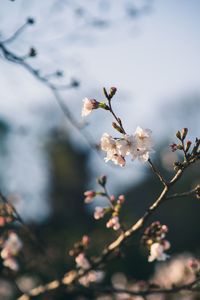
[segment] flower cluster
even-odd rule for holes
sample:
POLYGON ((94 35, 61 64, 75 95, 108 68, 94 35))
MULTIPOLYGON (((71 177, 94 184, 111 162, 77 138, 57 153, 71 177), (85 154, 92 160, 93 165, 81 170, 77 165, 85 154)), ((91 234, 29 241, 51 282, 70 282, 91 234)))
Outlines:
POLYGON ((142 238, 142 242, 148 249, 150 253, 148 259, 149 262, 153 262, 155 260, 162 261, 166 260, 169 256, 164 252, 170 248, 170 244, 165 238, 166 234, 168 231, 168 227, 165 225, 161 225, 160 222, 154 222, 146 229, 142 238))
POLYGON ((106 194, 103 194, 109 201, 110 206, 108 207, 100 207, 98 206, 95 208, 94 217, 97 221, 98 220, 102 218, 107 214, 110 214, 110 217, 106 224, 107 229, 108 228, 111 228, 115 230, 119 230, 121 227, 119 219, 119 215, 122 205, 125 200, 125 199, 124 195, 121 195, 116 198, 112 195, 110 196, 106 194))
POLYGON ((86 287, 90 285, 90 283, 94 282, 98 282, 102 280, 104 276, 104 272, 97 270, 92 270, 92 265, 88 258, 87 257, 86 253, 89 246, 90 240, 90 238, 86 235, 84 235, 81 240, 80 242, 75 243, 74 248, 71 250, 70 250, 69 254, 74 257, 76 264, 77 268, 83 270, 83 271, 87 271, 88 270, 84 276, 80 277, 79 282, 82 285, 86 286, 86 287))
MULTIPOLYGON (((97 282, 103 281, 102 280, 104 276, 104 272, 102 271, 98 271, 92 270, 88 272, 84 275, 85 276, 80 277, 79 282, 81 285, 87 286, 86 287, 90 285, 90 283, 97 282)), ((82 269, 83 270, 87 270, 91 268, 92 267, 88 259, 86 258, 85 253, 79 253, 77 257, 75 259, 77 266, 77 267, 82 269)))
POLYGON ((104 87, 103 91, 106 99, 105 102, 99 102, 94 99, 83 98, 83 101, 82 116, 86 116, 90 114, 93 110, 98 108, 102 108, 110 112, 114 118, 116 122, 112 122, 112 126, 117 131, 123 135, 119 138, 111 137, 108 133, 104 133, 101 139, 100 145, 102 150, 106 152, 105 162, 111 161, 122 167, 125 166, 126 161, 125 157, 129 155, 131 156, 132 160, 138 159, 143 162, 147 161, 149 158, 149 153, 153 151, 153 144, 151 134, 151 130, 147 129, 142 129, 141 127, 137 127, 135 133, 131 135, 127 134, 123 127, 121 119, 117 117, 113 110, 111 101, 117 90, 115 87, 111 87, 109 93, 104 87))
POLYGON ((152 279, 152 280, 155 284, 160 286, 164 288, 171 288, 172 286, 176 286, 180 285, 187 284, 193 281, 199 276, 200 262, 189 254, 184 253, 186 254, 179 255, 162 264, 158 264, 156 267, 155 273, 152 279))
POLYGON ((23 245, 17 234, 13 232, 10 232, 8 238, 3 243, 1 253, 1 257, 3 260, 3 265, 11 269, 12 270, 16 271, 20 268, 19 267, 18 263, 15 257, 19 252, 22 248, 23 245))
POLYGON ((119 230, 121 227, 119 219, 119 214, 123 203, 124 203, 125 199, 124 195, 119 195, 116 199, 114 195, 110 195, 107 193, 106 186, 107 180, 106 176, 102 176, 98 178, 98 182, 99 184, 103 189, 103 191, 96 191, 90 190, 85 192, 84 194, 85 198, 84 203, 89 203, 93 201, 93 200, 96 196, 100 196, 105 197, 108 201, 109 206, 105 207, 99 206, 96 207, 94 213, 94 217, 97 221, 98 220, 109 214, 110 215, 109 219, 106 224, 106 228, 111 228, 115 230, 119 230))
POLYGON ((147 129, 142 129, 141 127, 137 127, 135 133, 132 135, 124 135, 120 138, 114 138, 108 134, 104 133, 101 139, 101 149, 106 152, 105 162, 107 162, 110 160, 114 162, 114 163, 123 167, 126 163, 125 156, 130 155, 133 160, 138 159, 143 162, 147 161, 149 158, 149 153, 153 151, 153 143, 151 135, 151 130, 147 129))

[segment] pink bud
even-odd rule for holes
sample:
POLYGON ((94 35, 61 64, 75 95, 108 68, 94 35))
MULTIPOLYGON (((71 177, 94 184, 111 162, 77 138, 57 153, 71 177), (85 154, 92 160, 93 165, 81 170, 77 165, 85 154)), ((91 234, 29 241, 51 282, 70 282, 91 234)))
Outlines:
POLYGON ((110 199, 113 203, 115 201, 115 197, 116 196, 112 195, 111 194, 110 199))
POLYGON ((166 225, 162 225, 162 232, 167 233, 168 231, 168 227, 166 225))
POLYGON ((84 246, 88 246, 88 245, 90 242, 90 237, 86 235, 85 234, 82 238, 82 243, 84 246))
POLYGON ((122 203, 125 201, 125 196, 124 195, 120 195, 118 198, 119 202, 122 203))
POLYGON ((93 198, 96 196, 96 192, 91 190, 84 192, 85 200, 84 201, 85 203, 89 203, 92 202, 93 198))

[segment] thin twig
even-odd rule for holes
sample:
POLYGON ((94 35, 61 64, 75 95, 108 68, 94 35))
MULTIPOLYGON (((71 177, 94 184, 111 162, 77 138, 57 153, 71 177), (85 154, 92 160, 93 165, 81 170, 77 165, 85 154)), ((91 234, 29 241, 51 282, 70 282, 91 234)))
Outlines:
POLYGON ((75 128, 80 132, 87 142, 91 149, 98 153, 97 148, 97 147, 93 141, 92 143, 92 138, 90 134, 84 130, 83 132, 83 127, 77 122, 69 109, 65 103, 64 105, 64 100, 59 92, 59 90, 66 89, 68 89, 74 86, 73 83, 70 85, 56 85, 49 81, 48 77, 42 76, 40 72, 36 69, 34 68, 21 57, 17 55, 8 49, 3 42, 0 41, 0 50, 1 50, 3 54, 5 59, 14 63, 18 64, 28 71, 30 73, 38 80, 50 89, 59 106, 68 120, 72 125, 75 128))
POLYGON ((148 161, 150 165, 152 170, 157 176, 161 182, 164 186, 167 186, 167 183, 159 171, 152 162, 150 158, 149 157, 148 161))
POLYGON ((175 193, 166 197, 166 201, 167 199, 178 198, 186 197, 188 196, 195 195, 197 190, 197 187, 195 187, 195 188, 189 191, 181 193, 175 193))

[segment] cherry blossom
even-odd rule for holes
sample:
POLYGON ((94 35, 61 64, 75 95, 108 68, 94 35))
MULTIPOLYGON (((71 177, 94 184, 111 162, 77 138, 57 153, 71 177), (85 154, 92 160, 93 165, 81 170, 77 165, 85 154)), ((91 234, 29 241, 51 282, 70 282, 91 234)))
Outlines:
POLYGON ((107 222, 106 227, 109 228, 114 228, 112 229, 116 230, 120 229, 120 225, 118 216, 114 216, 107 222))
POLYGON ((75 259, 77 266, 85 270, 89 269, 91 266, 89 262, 85 256, 85 255, 84 253, 80 253, 75 259))
POLYGON ((166 242, 161 244, 161 243, 156 242, 151 245, 150 250, 150 254, 148 260, 149 262, 153 262, 154 260, 163 261, 164 261, 170 256, 163 252, 166 250, 170 248, 170 244, 167 240, 166 242))
POLYGON ((94 214, 94 218, 97 220, 101 218, 103 218, 103 217, 105 213, 105 209, 101 207, 96 207, 95 210, 94 214))
POLYGON ((8 239, 3 243, 2 251, 1 252, 1 256, 4 261, 3 262, 4 266, 5 266, 13 270, 18 270, 18 264, 14 256, 16 256, 21 249, 23 245, 16 233, 12 232, 9 235, 8 239))
POLYGON ((93 109, 97 109, 99 104, 99 102, 94 99, 92 99, 84 98, 83 101, 84 102, 81 115, 83 116, 81 117, 84 117, 88 115, 92 112, 93 109))
POLYGON ((91 190, 84 192, 85 200, 84 201, 85 203, 89 203, 92 202, 93 198, 96 196, 96 192, 91 190))

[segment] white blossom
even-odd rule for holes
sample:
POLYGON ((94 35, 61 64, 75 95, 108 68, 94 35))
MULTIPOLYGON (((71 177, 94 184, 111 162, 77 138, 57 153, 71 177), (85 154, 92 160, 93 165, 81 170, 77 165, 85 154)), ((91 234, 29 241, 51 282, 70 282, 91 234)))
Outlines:
POLYGON ((102 271, 95 271, 93 270, 89 272, 84 276, 79 279, 79 283, 84 286, 88 287, 91 284, 89 283, 97 282, 101 282, 104 277, 104 272, 102 271))
POLYGON ((170 256, 163 252, 171 247, 170 246, 170 245, 168 241, 166 241, 166 244, 161 244, 157 242, 152 244, 150 248, 150 254, 148 260, 150 262, 155 261, 153 260, 164 261, 170 256))
POLYGON ((149 153, 153 151, 153 142, 151 136, 151 130, 147 129, 142 129, 141 127, 137 127, 134 135, 130 135, 126 134, 121 138, 114 138, 108 134, 104 133, 101 139, 101 149, 107 153, 106 157, 104 158, 107 163, 110 160, 114 162, 114 163, 123 167, 126 162, 125 157, 130 155, 133 160, 137 158, 142 162, 146 162, 149 158, 149 153))
POLYGON ((126 161, 125 160, 123 156, 121 154, 119 150, 119 146, 118 143, 113 137, 106 133, 104 133, 101 139, 101 149, 106 152, 107 152, 107 156, 104 158, 105 162, 108 162, 110 160, 114 162, 116 164, 121 166, 122 167, 124 166, 126 161))
POLYGON ((81 115, 83 116, 81 117, 84 117, 88 115, 93 111, 91 110, 98 108, 98 102, 94 99, 92 99, 84 98, 83 101, 84 102, 81 115))
POLYGON ((152 139, 151 134, 152 133, 150 129, 142 129, 142 128, 138 126, 136 129, 134 136, 135 137, 137 152, 137 157, 140 161, 144 162, 148 160, 149 158, 149 152, 153 152, 153 143, 152 139))

